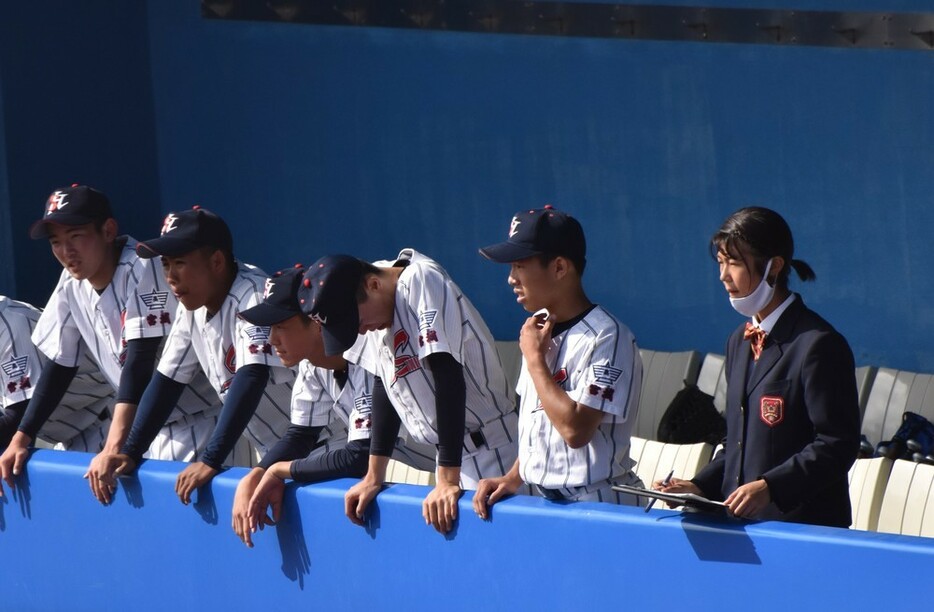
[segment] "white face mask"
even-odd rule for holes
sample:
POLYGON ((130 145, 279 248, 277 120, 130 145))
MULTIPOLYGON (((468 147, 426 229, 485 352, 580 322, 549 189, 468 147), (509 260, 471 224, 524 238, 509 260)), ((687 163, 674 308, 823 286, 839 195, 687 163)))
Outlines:
POLYGON ((770 259, 760 282, 756 289, 747 296, 739 298, 730 298, 731 306, 739 313, 747 317, 752 317, 765 308, 771 301, 775 292, 775 286, 771 284, 767 281, 771 266, 772 260, 770 259))

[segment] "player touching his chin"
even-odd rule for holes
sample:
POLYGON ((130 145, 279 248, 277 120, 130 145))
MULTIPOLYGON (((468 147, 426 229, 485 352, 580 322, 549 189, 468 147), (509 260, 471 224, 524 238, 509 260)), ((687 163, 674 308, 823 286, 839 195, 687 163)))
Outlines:
POLYGON ((480 249, 480 254, 493 261, 511 265, 507 281, 521 306, 532 315, 519 330, 522 365, 516 391, 519 397, 519 455, 506 476, 481 480, 473 499, 474 511, 482 518, 488 518, 490 506, 506 495, 513 494, 525 482, 546 499, 577 501, 587 500, 624 504, 638 504, 636 497, 613 491, 612 484, 641 485, 641 480, 630 470, 635 463, 629 458, 630 432, 636 419, 642 379, 642 365, 635 339, 629 329, 602 307, 591 302, 584 291, 581 280, 586 261, 586 242, 578 220, 549 206, 542 209, 521 211, 512 218, 507 241, 480 249))

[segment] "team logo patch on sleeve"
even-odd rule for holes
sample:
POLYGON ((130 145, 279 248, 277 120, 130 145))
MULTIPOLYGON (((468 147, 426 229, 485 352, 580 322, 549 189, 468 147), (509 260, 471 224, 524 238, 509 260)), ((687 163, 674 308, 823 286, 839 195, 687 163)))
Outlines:
POLYGON ((770 427, 774 427, 782 422, 784 417, 784 403, 782 397, 772 396, 763 396, 760 401, 760 417, 763 422, 770 427))
POLYGON ((437 312, 435 309, 430 311, 424 311, 419 314, 419 330, 423 331, 431 328, 436 318, 437 312))
POLYGON ((151 293, 145 294, 140 294, 140 298, 149 310, 154 310, 163 309, 166 305, 168 296, 168 292, 162 292, 153 290, 151 293))
POLYGON ((0 365, 0 367, 8 379, 17 379, 22 377, 26 374, 29 360, 28 356, 15 357, 15 356, 8 361, 0 365))
POLYGON ((615 383, 623 373, 622 369, 604 365, 593 365, 592 367, 596 382, 607 385, 611 385, 615 383))
POLYGON ((253 343, 265 342, 269 339, 270 329, 269 327, 259 326, 252 326, 245 328, 244 331, 253 343))

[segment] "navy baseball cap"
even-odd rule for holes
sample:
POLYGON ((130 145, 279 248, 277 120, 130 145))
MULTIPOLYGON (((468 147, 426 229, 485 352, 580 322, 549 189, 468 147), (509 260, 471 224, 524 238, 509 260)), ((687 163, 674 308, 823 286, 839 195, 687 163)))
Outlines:
POLYGON ((233 243, 231 233, 226 223, 217 214, 195 205, 192 209, 170 214, 165 217, 160 237, 137 243, 137 254, 144 259, 159 256, 180 256, 203 247, 211 247, 221 250, 232 251, 233 243))
POLYGON ((511 221, 507 240, 478 250, 486 258, 499 263, 509 263, 537 255, 550 255, 563 256, 573 260, 584 260, 586 253, 586 243, 582 227, 578 221, 569 215, 546 204, 545 208, 522 211, 515 214, 511 221))
POLYGON ((113 216, 108 198, 101 192, 85 185, 73 184, 72 186, 55 190, 47 199, 43 218, 32 224, 30 228, 29 234, 32 239, 48 238, 48 223, 54 223, 69 226, 76 226, 99 221, 103 221, 113 216))
POLYGON ((357 302, 357 289, 364 275, 364 262, 350 255, 332 255, 321 258, 309 267, 298 289, 299 302, 302 312, 320 323, 322 327, 322 335, 326 354, 330 356, 340 354, 352 347, 356 341, 359 331, 359 312, 357 302))
POLYGON ((298 288, 302 282, 305 269, 301 264, 297 264, 293 267, 281 270, 266 280, 264 289, 263 302, 239 313, 242 318, 253 325, 264 326, 276 325, 294 316, 303 314, 298 301, 298 288))

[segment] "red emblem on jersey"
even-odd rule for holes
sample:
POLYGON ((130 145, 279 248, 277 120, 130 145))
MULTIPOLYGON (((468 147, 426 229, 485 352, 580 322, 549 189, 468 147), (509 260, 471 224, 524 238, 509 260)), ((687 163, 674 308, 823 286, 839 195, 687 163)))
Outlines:
POLYGON ((225 360, 225 366, 230 373, 235 373, 236 369, 236 358, 235 349, 232 344, 228 349, 226 353, 225 360))
POLYGON ((171 323, 170 314, 167 312, 163 311, 160 316, 159 322, 166 325, 171 323))
POLYGON ((400 330, 395 333, 393 338, 395 358, 394 357, 395 373, 395 379, 402 378, 413 372, 418 371, 421 367, 419 359, 413 355, 407 355, 403 353, 409 346, 409 336, 405 330, 400 330))
POLYGON ((770 427, 774 427, 782 422, 784 417, 784 405, 783 398, 775 396, 763 396, 760 401, 760 417, 763 422, 770 427))
POLYGON ((567 381, 568 377, 567 370, 566 368, 562 368, 553 374, 553 378, 554 382, 563 387, 563 384, 567 381))
POLYGON ((151 314, 147 315, 146 320, 149 326, 155 326, 158 321, 157 316, 154 314, 151 314))
POLYGON ((588 389, 590 394, 595 396, 600 395, 604 399, 608 401, 612 401, 614 396, 615 392, 614 388, 610 387, 602 387, 595 384, 591 384, 588 389))

